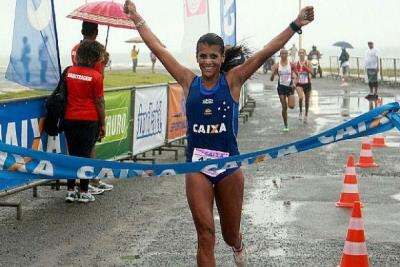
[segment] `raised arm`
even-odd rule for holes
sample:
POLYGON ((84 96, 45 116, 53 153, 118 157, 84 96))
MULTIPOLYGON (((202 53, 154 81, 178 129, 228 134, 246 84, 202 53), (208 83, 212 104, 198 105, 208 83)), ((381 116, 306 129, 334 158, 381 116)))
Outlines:
POLYGON ((148 47, 156 56, 161 62, 167 70, 176 80, 183 88, 185 95, 187 95, 191 83, 195 75, 191 70, 181 65, 172 55, 165 47, 155 34, 151 30, 148 26, 143 18, 139 14, 136 9, 136 5, 129 0, 125 0, 124 11, 129 16, 136 26, 136 28, 144 42, 148 47))
POLYGON ((271 41, 261 50, 256 53, 252 56, 243 64, 232 69, 227 75, 227 79, 231 80, 231 84, 236 88, 240 88, 243 83, 260 68, 265 61, 283 47, 294 34, 296 28, 301 29, 299 28, 309 23, 314 20, 314 12, 313 7, 307 6, 301 10, 298 16, 293 23, 271 41))

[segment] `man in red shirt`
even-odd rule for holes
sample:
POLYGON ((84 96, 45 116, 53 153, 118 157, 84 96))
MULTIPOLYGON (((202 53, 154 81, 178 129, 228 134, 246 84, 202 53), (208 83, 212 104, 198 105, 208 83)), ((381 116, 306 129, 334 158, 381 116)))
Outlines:
MULTIPOLYGON (((98 33, 98 24, 85 21, 82 21, 82 27, 81 31, 83 38, 83 40, 74 46, 71 51, 71 60, 74 66, 78 65, 76 57, 77 51, 83 41, 88 40, 95 41, 97 37, 98 33)), ((89 189, 92 194, 100 194, 106 191, 113 189, 113 186, 96 179, 89 185, 89 189)), ((94 69, 101 74, 104 79, 104 70, 105 66, 109 60, 109 55, 105 50, 105 56, 94 64, 94 69)), ((94 149, 92 157, 95 158, 94 149)))
MULTIPOLYGON (((85 21, 82 22, 82 27, 81 32, 83 36, 83 40, 92 40, 92 41, 96 40, 98 33, 98 24, 85 21)), ((109 57, 108 53, 106 51, 106 55, 104 59, 100 61, 95 63, 94 69, 96 70, 104 76, 104 69, 106 64, 108 63, 109 57)), ((73 65, 77 65, 76 58, 76 52, 80 45, 82 41, 81 41, 72 48, 71 53, 71 60, 73 65)))

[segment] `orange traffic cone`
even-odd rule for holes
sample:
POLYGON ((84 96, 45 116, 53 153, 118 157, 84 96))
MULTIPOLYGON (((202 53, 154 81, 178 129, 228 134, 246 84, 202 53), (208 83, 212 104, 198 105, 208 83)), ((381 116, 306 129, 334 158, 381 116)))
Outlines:
POLYGON ((355 202, 349 224, 348 229, 346 240, 344 246, 340 267, 368 267, 369 265, 367 250, 364 233, 364 226, 362 220, 361 210, 361 206, 359 202, 355 202))
POLYGON ((379 134, 374 137, 373 137, 371 146, 374 147, 380 147, 378 148, 386 147, 385 141, 385 137, 383 135, 379 134))
POLYGON ((356 166, 364 168, 377 167, 378 167, 378 163, 377 165, 374 161, 369 137, 364 137, 362 144, 359 160, 358 164, 357 162, 356 165, 356 166))
POLYGON ((360 195, 358 190, 358 186, 356 172, 354 162, 354 157, 351 153, 348 157, 348 159, 346 169, 345 171, 344 182, 342 190, 340 197, 340 199, 336 204, 337 207, 346 207, 350 208, 353 207, 355 201, 361 202, 360 201, 360 195))

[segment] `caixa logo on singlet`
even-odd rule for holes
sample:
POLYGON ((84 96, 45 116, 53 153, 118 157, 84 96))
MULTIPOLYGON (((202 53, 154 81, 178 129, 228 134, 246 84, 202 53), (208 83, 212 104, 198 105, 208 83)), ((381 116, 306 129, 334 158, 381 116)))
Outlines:
POLYGON ((160 100, 156 102, 149 102, 147 106, 145 107, 140 103, 138 111, 137 128, 136 136, 138 140, 139 139, 144 138, 162 133, 162 129, 163 125, 161 117, 161 113, 162 101, 160 100))

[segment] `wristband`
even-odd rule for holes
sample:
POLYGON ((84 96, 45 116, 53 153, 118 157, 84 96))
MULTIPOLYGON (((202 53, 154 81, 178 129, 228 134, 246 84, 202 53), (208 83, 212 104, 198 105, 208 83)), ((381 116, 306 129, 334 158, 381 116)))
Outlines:
POLYGON ((293 31, 299 33, 297 34, 302 34, 302 30, 300 26, 298 26, 294 21, 292 22, 291 22, 289 26, 290 26, 290 27, 293 31))
POLYGON ((138 29, 144 25, 146 24, 145 20, 141 19, 143 20, 140 21, 136 24, 135 25, 136 29, 138 29))

